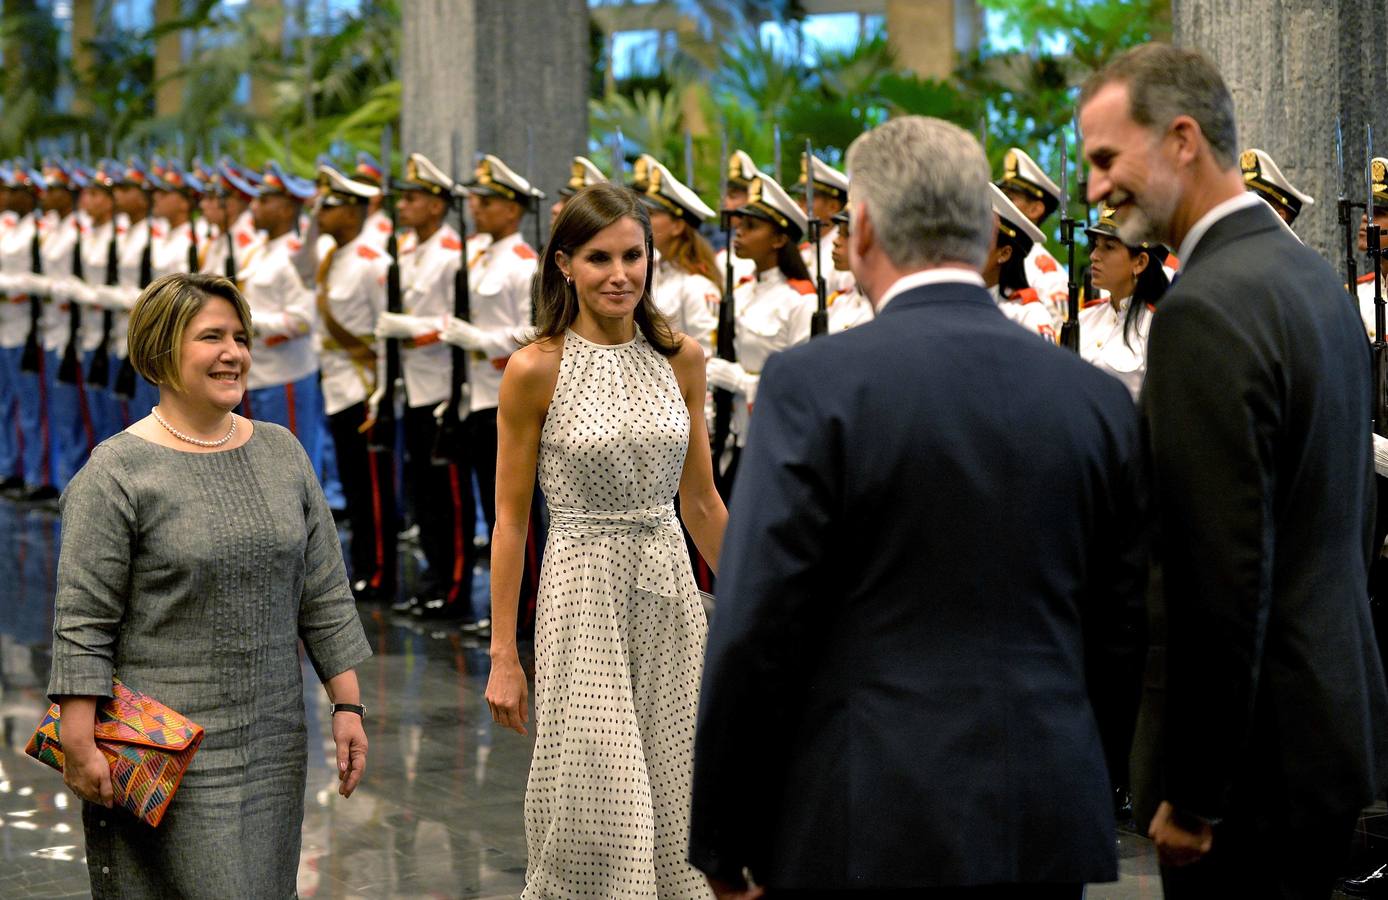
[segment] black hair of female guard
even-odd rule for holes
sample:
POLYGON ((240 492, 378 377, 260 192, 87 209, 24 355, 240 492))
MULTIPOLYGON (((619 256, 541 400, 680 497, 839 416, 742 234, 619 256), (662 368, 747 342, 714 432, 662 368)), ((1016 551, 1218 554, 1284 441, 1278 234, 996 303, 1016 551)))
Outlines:
POLYGON ((1124 343, 1130 347, 1131 333, 1136 329, 1138 320, 1144 307, 1149 306, 1155 307, 1169 286, 1169 279, 1158 255, 1145 248, 1126 247, 1133 257, 1140 253, 1146 254, 1148 259, 1147 265, 1138 275, 1135 281, 1133 293, 1125 314, 1123 327, 1124 343))
POLYGON ((555 224, 550 239, 544 251, 539 272, 534 284, 533 301, 536 312, 536 341, 558 337, 564 334, 578 317, 579 303, 576 287, 566 280, 555 256, 561 251, 571 258, 577 250, 601 231, 624 218, 630 218, 641 226, 647 260, 646 280, 634 316, 637 327, 655 350, 666 357, 674 356, 680 350, 680 342, 673 334, 665 318, 654 305, 651 289, 654 268, 651 226, 645 207, 637 194, 629 189, 608 182, 583 188, 567 200, 555 224))

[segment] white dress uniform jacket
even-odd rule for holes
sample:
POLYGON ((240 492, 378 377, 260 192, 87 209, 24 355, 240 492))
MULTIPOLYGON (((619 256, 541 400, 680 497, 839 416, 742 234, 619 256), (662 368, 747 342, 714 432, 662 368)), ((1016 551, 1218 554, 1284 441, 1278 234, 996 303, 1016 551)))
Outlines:
POLYGON ((701 345, 706 359, 712 356, 714 333, 718 323, 717 310, 722 294, 712 281, 700 274, 686 272, 668 260, 659 258, 653 280, 652 291, 655 306, 666 318, 672 331, 686 334, 701 345))
MULTIPOLYGON (((857 290, 856 283, 850 280, 848 289, 830 294, 826 302, 828 315, 828 333, 834 334, 865 323, 875 318, 875 311, 870 301, 857 290)), ((847 274, 851 276, 851 272, 840 274, 847 274)))
POLYGON ((1117 310, 1110 301, 1096 301, 1079 312, 1080 356, 1125 384, 1135 401, 1140 392, 1146 369, 1146 350, 1153 309, 1145 306, 1126 341, 1124 334, 1124 322, 1131 298, 1122 299, 1117 310))
POLYGON ((538 254, 516 233, 492 242, 475 257, 470 257, 469 277, 472 324, 485 332, 485 344, 482 350, 468 354, 471 395, 470 410, 475 411, 497 407, 499 401, 499 392, 503 371, 509 356, 522 346, 531 325, 531 284, 538 267, 538 254))
POLYGON ((385 252, 391 232, 391 222, 389 217, 383 210, 379 209, 375 212, 370 214, 364 222, 358 240, 373 248, 385 252))
MULTIPOLYGON (((246 264, 248 257, 257 252, 257 248, 267 240, 265 233, 257 230, 248 209, 234 221, 231 230, 231 244, 234 248, 237 277, 241 278, 241 270, 246 264)), ((226 270, 226 258, 228 251, 228 240, 224 233, 217 233, 203 249, 201 272, 225 276, 226 270)))
MULTIPOLYGON (((381 354, 384 348, 373 336, 376 322, 386 303, 386 281, 390 263, 389 258, 364 230, 357 238, 336 249, 320 268, 319 292, 326 292, 326 299, 334 319, 347 331, 381 354)), ((361 366, 332 336, 321 322, 322 348, 320 355, 322 387, 326 415, 332 415, 365 400, 375 388, 376 371, 361 366)))
MULTIPOLYGON (((755 276, 755 264, 752 260, 732 255, 732 261, 734 286, 740 285, 745 280, 755 276)), ((715 257, 717 275, 716 282, 721 289, 724 283, 727 261, 730 250, 724 249, 716 252, 715 257)))
POLYGON ((1010 319, 1052 343, 1056 343, 1057 337, 1050 312, 1038 298, 1034 290, 1030 288, 1011 293, 1006 298, 1000 294, 998 286, 994 285, 990 290, 1001 311, 1010 319))
MULTIPOLYGON (((119 235, 117 249, 118 257, 117 286, 101 286, 97 291, 100 302, 114 311, 111 349, 121 360, 126 357, 128 350, 126 344, 130 312, 141 293, 140 270, 146 244, 154 242, 161 226, 167 228, 167 223, 161 219, 157 221, 147 217, 123 230, 119 235)), ((151 265, 151 277, 157 277, 151 265)), ((89 270, 89 281, 92 274, 89 270)))
POLYGON ((83 311, 80 333, 82 351, 89 352, 99 347, 103 331, 104 293, 110 242, 114 238, 117 242, 118 259, 122 228, 113 219, 101 225, 88 224, 83 231, 81 245, 83 268, 83 277, 80 281, 73 277, 68 283, 68 300, 81 304, 83 311))
POLYGON ((31 213, 19 218, 11 216, 9 225, 0 229, 0 302, 0 338, 0 347, 10 348, 23 346, 28 336, 30 324, 30 311, 29 292, 31 279, 32 244, 37 218, 31 213))
POLYGON ((252 313, 252 324, 256 332, 251 345, 253 362, 248 379, 249 389, 259 389, 293 383, 317 371, 318 361, 313 342, 316 314, 314 293, 302 280, 293 258, 302 250, 301 240, 290 231, 266 243, 255 245, 243 260, 243 268, 238 270, 238 282, 252 313))
POLYGON ((412 232, 401 238, 399 263, 402 313, 417 319, 426 332, 413 340, 401 341, 401 364, 408 405, 413 408, 437 405, 449 398, 451 387, 451 347, 438 339, 444 315, 451 315, 454 307, 454 274, 461 265, 461 242, 457 232, 445 223, 422 244, 412 232))
MULTIPOLYGON (((774 353, 807 341, 816 304, 811 286, 806 282, 790 283, 780 269, 774 267, 756 275, 736 289, 734 294, 736 326, 735 346, 739 363, 749 375, 758 378, 768 358, 774 353)), ((738 446, 745 446, 750 410, 746 394, 735 396, 732 427, 738 446)))
POLYGON ((77 214, 70 214, 60 220, 51 212, 40 221, 41 251, 43 274, 33 279, 33 288, 45 297, 42 325, 43 331, 42 344, 45 351, 57 352, 66 348, 69 336, 71 294, 73 285, 72 263, 79 227, 77 214))
POLYGON ((1038 297, 1051 317, 1053 328, 1058 329, 1064 320, 1068 303, 1068 274, 1066 268, 1062 265, 1040 244, 1033 244, 1024 262, 1025 275, 1028 283, 1036 292, 1038 297))
MULTIPOLYGON (((838 234, 838 226, 834 225, 820 236, 820 246, 819 271, 825 281, 826 289, 826 296, 849 290, 856 282, 851 271, 840 271, 835 269, 832 257, 833 246, 838 234)), ((815 279, 817 271, 815 253, 812 244, 807 240, 800 244, 800 253, 811 279, 815 279)))

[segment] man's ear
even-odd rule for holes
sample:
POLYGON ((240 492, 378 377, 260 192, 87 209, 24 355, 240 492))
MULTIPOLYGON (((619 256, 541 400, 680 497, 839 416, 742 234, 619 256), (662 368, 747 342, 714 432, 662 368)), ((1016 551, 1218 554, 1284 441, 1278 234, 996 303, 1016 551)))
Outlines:
POLYGON ((1177 162, 1182 165, 1189 165, 1197 159, 1203 147, 1209 145, 1200 126, 1193 117, 1186 115, 1176 116, 1168 128, 1167 136, 1174 141, 1177 162))
POLYGON ((865 202, 859 202, 851 206, 849 239, 854 253, 860 258, 864 257, 869 249, 876 240, 874 226, 872 222, 865 202))

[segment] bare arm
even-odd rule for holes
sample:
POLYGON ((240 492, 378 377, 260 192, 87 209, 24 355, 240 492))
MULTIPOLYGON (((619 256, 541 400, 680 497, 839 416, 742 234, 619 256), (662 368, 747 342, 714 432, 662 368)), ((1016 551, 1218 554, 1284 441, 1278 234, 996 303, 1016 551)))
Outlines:
POLYGON ((501 385, 498 412, 498 442, 496 486, 496 522, 492 540, 491 599, 492 636, 490 649, 492 664, 486 696, 494 721, 525 735, 527 716, 527 685, 516 647, 517 612, 524 551, 535 479, 541 430, 558 375, 561 343, 532 344, 514 354, 506 368, 501 385))
POLYGON ((703 558, 716 573, 727 519, 727 510, 714 484, 710 445, 704 413, 704 400, 706 391, 704 351, 694 339, 683 335, 681 350, 671 361, 690 416, 690 438, 679 489, 682 519, 703 558))

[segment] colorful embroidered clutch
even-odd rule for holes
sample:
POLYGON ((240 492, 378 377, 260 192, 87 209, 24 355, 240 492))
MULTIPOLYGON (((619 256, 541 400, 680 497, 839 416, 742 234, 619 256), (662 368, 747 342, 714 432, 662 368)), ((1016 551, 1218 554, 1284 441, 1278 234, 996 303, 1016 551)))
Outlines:
MULTIPOLYGON (((115 803, 152 826, 159 824, 204 736, 204 729, 162 704, 114 679, 113 698, 99 704, 94 731, 96 746, 110 762, 115 803)), ((64 756, 59 737, 60 713, 58 704, 52 704, 25 749, 27 754, 61 772, 64 768, 64 756)))

